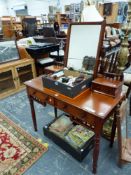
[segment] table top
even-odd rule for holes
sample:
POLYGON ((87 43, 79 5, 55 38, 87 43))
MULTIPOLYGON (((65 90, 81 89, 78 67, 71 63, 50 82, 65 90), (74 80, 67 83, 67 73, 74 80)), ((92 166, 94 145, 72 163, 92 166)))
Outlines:
POLYGON ((52 97, 54 97, 54 98, 67 103, 77 108, 94 115, 102 119, 105 119, 112 111, 117 104, 123 99, 124 95, 122 92, 119 96, 118 96, 115 98, 99 93, 93 91, 89 88, 74 98, 71 98, 63 95, 58 92, 43 87, 42 81, 42 77, 38 77, 36 78, 26 82, 25 83, 26 86, 32 88, 36 90, 52 97))

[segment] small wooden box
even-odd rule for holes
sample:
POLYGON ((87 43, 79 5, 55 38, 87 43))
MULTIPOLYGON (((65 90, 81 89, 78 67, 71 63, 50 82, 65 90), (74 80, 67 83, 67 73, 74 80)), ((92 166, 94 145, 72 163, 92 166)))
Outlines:
POLYGON ((115 97, 121 93, 122 89, 123 81, 114 80, 109 78, 101 77, 97 78, 92 81, 92 90, 95 91, 106 94, 110 96, 115 97))

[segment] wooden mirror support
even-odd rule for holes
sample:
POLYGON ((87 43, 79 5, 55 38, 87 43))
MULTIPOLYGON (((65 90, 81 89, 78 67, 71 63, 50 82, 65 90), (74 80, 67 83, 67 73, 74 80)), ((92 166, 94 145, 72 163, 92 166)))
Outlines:
POLYGON ((66 67, 70 67, 74 69, 74 70, 78 70, 84 72, 86 72, 93 75, 93 79, 94 78, 96 77, 99 63, 100 52, 103 42, 104 33, 105 29, 105 21, 100 21, 102 22, 85 22, 75 23, 71 23, 69 28, 67 40, 67 44, 64 62, 64 64, 66 67))

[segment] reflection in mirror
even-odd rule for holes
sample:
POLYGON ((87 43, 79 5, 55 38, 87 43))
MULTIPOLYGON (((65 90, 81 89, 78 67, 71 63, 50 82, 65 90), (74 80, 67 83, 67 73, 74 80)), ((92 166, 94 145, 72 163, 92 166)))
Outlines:
POLYGON ((66 54, 65 58, 66 57, 67 58, 66 62, 66 66, 75 70, 78 70, 86 73, 90 75, 92 75, 94 74, 94 70, 96 67, 96 62, 98 59, 100 52, 100 48, 102 43, 104 27, 104 22, 93 22, 89 23, 85 22, 87 23, 73 23, 70 25, 69 32, 67 47, 66 54))
POLYGON ((0 64, 3 63, 11 61, 18 60, 19 59, 19 55, 18 50, 16 44, 17 43, 13 40, 9 41, 4 41, 0 42, 0 64))

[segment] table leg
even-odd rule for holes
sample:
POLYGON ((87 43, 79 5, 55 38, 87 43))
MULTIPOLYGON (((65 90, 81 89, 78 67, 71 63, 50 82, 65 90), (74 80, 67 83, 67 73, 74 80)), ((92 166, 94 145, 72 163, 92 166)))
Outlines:
POLYGON ((55 118, 57 118, 57 109, 58 108, 54 107, 55 118))
POLYGON ((113 147, 114 140, 116 131, 116 128, 117 116, 118 107, 117 107, 114 113, 114 118, 112 126, 111 134, 110 147, 113 147))
POLYGON ((130 93, 129 102, 129 107, 130 109, 129 114, 131 117, 131 95, 130 93))
POLYGON ((99 154, 100 140, 100 132, 96 132, 98 133, 95 133, 95 142, 93 154, 93 174, 96 174, 97 172, 97 163, 99 154))
POLYGON ((31 110, 33 123, 35 131, 37 131, 37 125, 35 112, 34 105, 34 101, 29 95, 29 99, 31 110))

